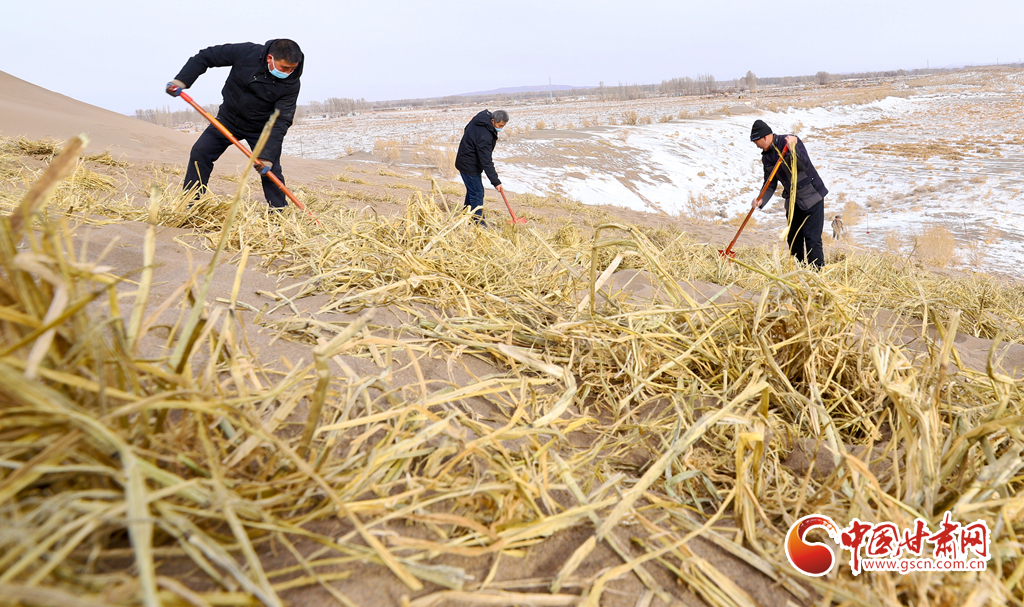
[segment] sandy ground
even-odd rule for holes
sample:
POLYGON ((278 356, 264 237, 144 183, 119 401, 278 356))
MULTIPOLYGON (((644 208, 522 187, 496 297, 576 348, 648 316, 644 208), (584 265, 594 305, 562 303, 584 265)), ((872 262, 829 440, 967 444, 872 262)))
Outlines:
MULTIPOLYGON (((172 186, 178 180, 193 137, 77 102, 0 73, 0 135, 64 138, 85 131, 91 137, 91 151, 109 150, 113 156, 133 164, 125 173, 141 187, 152 169, 142 170, 151 163, 163 168, 164 185, 172 186)), ((254 353, 267 363, 283 370, 312 358, 310 344, 289 337, 291 332, 302 336, 301 318, 333 323, 349 321, 352 316, 330 309, 331 296, 322 293, 290 303, 287 293, 295 281, 283 281, 260 270, 255 262, 243 271, 239 299, 249 308, 238 312, 246 322, 254 353), (253 322, 258 313, 264 322, 253 322)), ((371 204, 380 212, 396 212, 400 205, 387 203, 386 196, 407 197, 410 187, 430 190, 431 182, 409 171, 399 175, 375 164, 287 157, 283 161, 287 178, 297 191, 333 192, 340 203, 358 208, 371 204), (370 203, 365 195, 376 196, 370 203)), ((577 527, 556 534, 513 557, 497 556, 440 559, 436 564, 459 566, 479 581, 494 572, 492 588, 543 592, 545 584, 537 579, 551 577, 571 553, 593 533, 588 527, 577 527)), ((712 244, 724 245, 733 235, 733 227, 691 224, 678 217, 607 207, 575 208, 565 201, 547 200, 544 205, 528 206, 529 197, 516 197, 534 224, 550 230, 570 220, 591 225, 605 221, 623 221, 658 227, 668 221, 712 244)), ((161 260, 154 279, 153 305, 179 299, 197 270, 210 259, 202 240, 186 230, 165 227, 159 230, 157 259, 161 260)), ((136 271, 141 267, 144 224, 129 222, 110 223, 78 231, 80 241, 88 240, 89 257, 107 251, 102 262, 114 267, 114 273, 136 271)), ((739 559, 703 539, 691 542, 691 548, 727 575, 762 605, 798 605, 800 601, 739 559)), ((363 565, 356 574, 335 584, 359 605, 396 604, 409 592, 382 566, 363 565)), ((490 372, 488 364, 468 357, 456 368, 428 354, 420 362, 427 379, 458 385, 490 372)), ((659 599, 652 600, 636 577, 628 575, 612 583, 602 605, 663 605, 659 599)), ((651 567, 657 580, 675 596, 676 604, 703 605, 702 601, 661 567, 651 567)), ((588 577, 622 563, 603 543, 580 567, 580 576, 588 577)), ((964 336, 956 341, 966 364, 984 366, 990 342, 964 336)), ((228 298, 238 269, 229 262, 218 268, 211 298, 228 298)), ((401 340, 409 316, 394 308, 377 309, 374 323, 394 329, 401 340)), ((328 596, 325 591, 316 588, 291 591, 284 596, 291 605, 321 605, 328 596)), ((628 287, 639 297, 657 297, 632 272, 618 272, 611 288, 628 287)), ((219 164, 213 188, 227 192, 237 185, 226 177, 242 163, 233 159, 219 164)), ((1024 346, 1004 346, 1005 366, 1018 375, 1024 368, 1024 346)), ((416 382, 408 360, 396 356, 394 385, 416 382)), ((159 324, 171 328, 183 314, 182 307, 170 304, 160 317, 159 324)), ((887 317, 878 322, 905 332, 908 344, 917 341, 915 330, 887 317)), ((345 358, 359 372, 381 371, 370 359, 345 358)), ((192 573, 169 561, 160 571, 189 580, 192 573)), ((640 452, 628 455, 634 467, 641 470, 653 455, 640 452)), ((793 469, 802 471, 809 465, 806 453, 794 451, 793 469)), ((341 521, 325 521, 322 529, 340 534, 349 531, 341 521)), ((775 234, 750 231, 746 242, 769 241, 775 234)), ((153 331, 150 346, 156 354, 167 332, 153 331)), ((616 531, 628 546, 631 530, 623 527, 616 531)), ((284 558, 272 551, 263 555, 269 563, 284 558)), ((717 285, 704 285, 705 295, 722 291, 717 285)), ((487 403, 480 401, 478 415, 487 416, 487 403)), ((460 193, 448 194, 450 204, 459 203, 460 193)))

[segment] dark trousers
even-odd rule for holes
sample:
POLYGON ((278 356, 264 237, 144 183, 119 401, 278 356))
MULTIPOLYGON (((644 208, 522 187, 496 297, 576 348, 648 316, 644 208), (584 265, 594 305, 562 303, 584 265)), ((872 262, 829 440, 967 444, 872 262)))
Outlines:
MULTIPOLYGON (((201 135, 192 147, 184 181, 184 188, 188 190, 198 185, 205 189, 208 183, 215 162, 232 143, 211 125, 201 135)), ((282 190, 266 176, 261 176, 264 195, 271 207, 280 208, 288 206, 288 202, 282 190)), ((224 125, 240 140, 246 141, 252 149, 259 138, 259 134, 241 133, 226 124, 224 125)), ((272 173, 284 183, 280 162, 280 153, 275 158, 263 155, 263 159, 273 163, 272 173)))
POLYGON ((477 223, 483 223, 483 211, 484 189, 481 174, 476 174, 460 172, 461 177, 467 189, 464 205, 469 208, 476 217, 477 223))
POLYGON ((824 220, 824 199, 807 211, 801 210, 797 205, 793 210, 794 215, 790 224, 790 228, 787 238, 791 253, 800 261, 812 264, 817 268, 821 268, 824 264, 824 258, 822 240, 822 235, 824 220))

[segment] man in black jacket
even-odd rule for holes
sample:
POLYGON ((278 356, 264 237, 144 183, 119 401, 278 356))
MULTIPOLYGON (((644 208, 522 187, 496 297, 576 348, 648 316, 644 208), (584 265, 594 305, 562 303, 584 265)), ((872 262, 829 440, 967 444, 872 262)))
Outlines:
POLYGON ((492 113, 488 110, 482 110, 465 126, 463 138, 460 143, 454 167, 459 170, 467 190, 464 204, 475 214, 477 222, 483 224, 483 206, 484 190, 481 173, 486 173, 490 182, 499 192, 505 193, 499 179, 492 160, 492 153, 498 138, 498 133, 509 121, 509 114, 503 110, 498 110, 492 113))
POLYGON ((782 152, 780 146, 788 148, 780 167, 767 189, 763 199, 753 200, 752 207, 763 208, 772 197, 779 182, 783 184, 787 216, 789 223, 787 239, 791 252, 799 261, 809 263, 819 270, 824 264, 822 234, 824 219, 824 199, 828 191, 812 163, 802 141, 794 135, 775 136, 769 126, 761 120, 756 120, 751 130, 751 139, 762 151, 762 161, 766 183, 782 152), (791 163, 794 152, 796 156, 796 193, 795 208, 790 209, 789 201, 793 183, 791 163))
MULTIPOLYGON (((167 92, 174 95, 174 86, 186 89, 209 68, 230 66, 231 70, 222 90, 223 100, 217 117, 232 134, 254 146, 275 108, 281 112, 258 159, 264 164, 262 183, 265 196, 271 207, 278 209, 288 206, 285 194, 265 175, 268 170, 284 182, 280 161, 283 139, 294 118, 304 58, 299 46, 292 40, 276 38, 263 44, 241 43, 208 47, 191 57, 173 81, 168 83, 167 92)), ((232 143, 211 125, 202 134, 192 148, 184 182, 185 189, 206 187, 215 162, 232 143)))

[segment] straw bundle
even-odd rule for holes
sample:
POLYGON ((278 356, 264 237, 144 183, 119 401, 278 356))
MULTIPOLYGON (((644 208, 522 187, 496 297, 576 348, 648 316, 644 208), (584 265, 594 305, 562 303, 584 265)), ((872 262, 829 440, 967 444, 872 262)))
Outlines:
POLYGON ((939 279, 876 257, 847 257, 818 274, 802 270, 777 251, 744 250, 737 264, 722 263, 713 250, 673 234, 608 223, 586 234, 566 227, 548 237, 528 228, 478 229, 467 215, 446 213, 430 195, 413 195, 397 217, 347 210, 310 191, 301 195, 323 227, 294 210, 273 218, 239 193, 232 201, 209 195, 188 211, 182 198, 155 197, 145 212, 113 197, 78 210, 197 229, 215 253, 188 300, 188 318, 168 340, 166 356, 153 362, 135 355, 162 302, 148 302, 155 231, 150 228, 138 290, 127 300, 108 271, 75 256, 62 221, 28 224, 51 190, 55 209, 68 208, 58 182, 76 166, 71 144, 23 200, 0 235, 0 594, 25 604, 278 605, 310 586, 344 605, 358 604, 359 575, 368 565, 387 569, 412 604, 609 604, 609 588, 629 576, 665 604, 698 597, 710 605, 834 601, 857 605, 1021 603, 1021 449, 1021 380, 1008 377, 993 358, 985 370, 962 366, 953 338, 957 331, 1022 343, 1020 289, 981 278, 939 279), (780 543, 794 520, 811 513, 908 525, 917 516, 935 524, 947 509, 963 522, 984 518, 993 530, 992 560, 984 574, 849 575, 845 569, 821 579, 800 576, 787 565, 780 543), (291 317, 240 311, 237 299, 244 268, 257 255, 263 265, 301 281, 278 296, 282 310, 307 296, 323 295, 318 313, 291 317), (500 580, 498 563, 575 528, 583 533, 553 569, 530 581, 500 580), (247 332, 260 323, 310 347, 308 362, 275 372, 247 347, 247 332), (898 331, 866 321, 879 308, 935 322, 918 351, 906 348, 898 331), (776 586, 756 598, 747 582, 693 551, 700 537, 776 586), (206 289, 218 258, 240 252, 238 276, 226 308, 206 289), (794 472, 785 462, 800 439, 810 439, 830 466, 827 475, 794 472), (457 384, 429 366, 435 356, 450 367, 474 356, 495 371, 457 384), (595 572, 587 566, 606 545, 619 561, 595 572), (404 316, 404 325, 385 324, 382 310, 404 316), (614 286, 627 274, 634 284, 635 296, 614 286))

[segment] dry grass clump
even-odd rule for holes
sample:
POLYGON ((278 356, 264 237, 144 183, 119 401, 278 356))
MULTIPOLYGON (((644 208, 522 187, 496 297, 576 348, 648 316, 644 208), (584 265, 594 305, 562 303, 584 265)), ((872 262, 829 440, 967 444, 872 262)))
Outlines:
POLYGON ((623 113, 622 124, 633 126, 639 125, 639 120, 637 112, 633 110, 629 110, 623 113))
MULTIPOLYGON (((728 218, 725 222, 728 225, 738 227, 743 224, 744 221, 747 217, 747 213, 741 213, 728 218)), ((747 223, 747 227, 754 228, 759 224, 755 216, 751 215, 747 223)))
POLYGON ((389 164, 396 162, 401 158, 401 142, 389 139, 377 139, 374 144, 373 150, 373 154, 379 158, 383 162, 389 164))
POLYGON ((459 173, 455 167, 455 163, 457 155, 457 148, 448 146, 430 145, 425 147, 423 152, 426 158, 428 164, 434 166, 439 176, 449 179, 454 177, 459 173))
POLYGON ((989 246, 998 239, 998 231, 990 226, 978 234, 965 234, 967 239, 964 263, 971 269, 981 269, 986 258, 990 253, 989 246))
POLYGON ((838 105, 854 105, 870 103, 892 97, 904 98, 910 95, 910 91, 906 89, 897 89, 889 87, 883 87, 872 89, 859 91, 854 94, 849 94, 845 95, 838 100, 838 105))
POLYGON ((914 249, 915 255, 927 263, 944 268, 955 261, 957 254, 957 245, 955 237, 950 230, 940 225, 931 224, 924 227, 914 238, 914 249))
POLYGON ((83 156, 82 160, 86 162, 90 162, 112 167, 115 168, 126 169, 131 167, 131 163, 114 159, 110 154, 109 150, 105 150, 104 152, 97 154, 83 156))
POLYGON ((363 179, 344 174, 338 174, 329 178, 337 181, 345 183, 351 183, 361 185, 372 185, 371 183, 363 179))
MULTIPOLYGON (((899 604, 901 598, 933 604, 1021 603, 1021 566, 1022 384, 999 371, 954 370, 956 331, 1005 331, 1006 339, 1023 344, 1021 289, 975 278, 953 281, 877 256, 849 256, 817 273, 802 269, 777 250, 742 249, 735 264, 669 230, 605 223, 586 233, 566 223, 550 238, 528 227, 475 228, 466 214, 450 214, 428 195, 410 196, 403 213, 392 217, 341 210, 314 192, 299 191, 322 225, 292 210, 273 220, 242 210, 242 198, 208 200, 221 224, 207 227, 214 259, 182 299, 186 318, 171 332, 164 356, 141 358, 140 348, 155 323, 149 300, 156 226, 196 215, 176 199, 153 199, 143 267, 130 294, 118 294, 119 278, 75 254, 60 216, 29 225, 48 193, 75 165, 73 143, 0 229, 0 589, 7 600, 66 605, 283 605, 300 587, 318 587, 346 606, 348 578, 368 563, 389 570, 414 606, 450 599, 474 603, 601 605, 607 585, 620 575, 636 575, 651 595, 671 604, 683 586, 715 606, 756 604, 742 583, 695 553, 686 542, 697 534, 756 570, 795 603, 899 604), (787 565, 781 545, 790 524, 808 512, 909 526, 918 517, 935 526, 947 509, 962 523, 984 518, 993 530, 991 563, 983 574, 850 575, 845 566, 824 579, 799 576, 787 565), (225 306, 212 301, 206 286, 220 258, 238 252, 239 274, 254 254, 301 281, 284 299, 326 294, 320 319, 276 320, 284 338, 311 344, 311 360, 274 374, 246 346, 246 326, 232 293, 225 306), (490 575, 473 576, 461 565, 474 557, 494 563, 574 527, 589 538, 532 585, 495 594, 490 575), (937 321, 938 337, 927 337, 916 356, 885 330, 863 321, 880 307, 937 321), (423 375, 428 351, 455 365, 465 355, 487 360, 496 372, 458 384, 423 375), (797 438, 816 440, 834 467, 826 477, 795 472, 784 464, 797 438), (634 267, 658 297, 635 299, 609 285, 623 263, 634 267), (578 567, 602 543, 623 563, 587 576, 578 567), (398 337, 365 309, 389 305, 411 316, 398 337), (378 372, 359 374, 357 359, 376 361, 378 372), (414 378, 407 386, 391 383, 401 367, 414 378), (743 287, 744 297, 731 297, 720 284, 743 287)), ((127 207, 108 200, 92 210, 128 214, 127 207)), ((66 208, 65 194, 56 193, 52 208, 66 208)))
POLYGON ((547 127, 546 123, 542 120, 538 120, 535 124, 535 128, 538 130, 543 130, 547 128, 547 127))
POLYGON ((903 251, 905 244, 904 238, 901 232, 896 230, 887 230, 885 237, 885 244, 887 252, 893 255, 900 255, 903 251))
POLYGON ((935 157, 951 161, 962 161, 965 157, 962 147, 955 142, 950 141, 917 142, 902 143, 878 143, 861 149, 860 151, 875 154, 891 155, 918 160, 924 160, 935 157))
POLYGON ((36 157, 44 160, 49 161, 60 152, 62 143, 58 140, 50 138, 38 140, 32 140, 20 136, 14 139, 6 138, 0 138, 0 152, 12 154, 36 157))
POLYGON ((686 203, 683 209, 683 215, 693 221, 700 223, 708 223, 714 220, 716 214, 716 210, 711 200, 706 194, 699 192, 689 191, 686 203))
POLYGON ((849 197, 844 193, 840 193, 837 197, 836 201, 842 209, 840 213, 845 226, 849 228, 859 224, 863 218, 865 212, 863 205, 851 197, 849 197))

